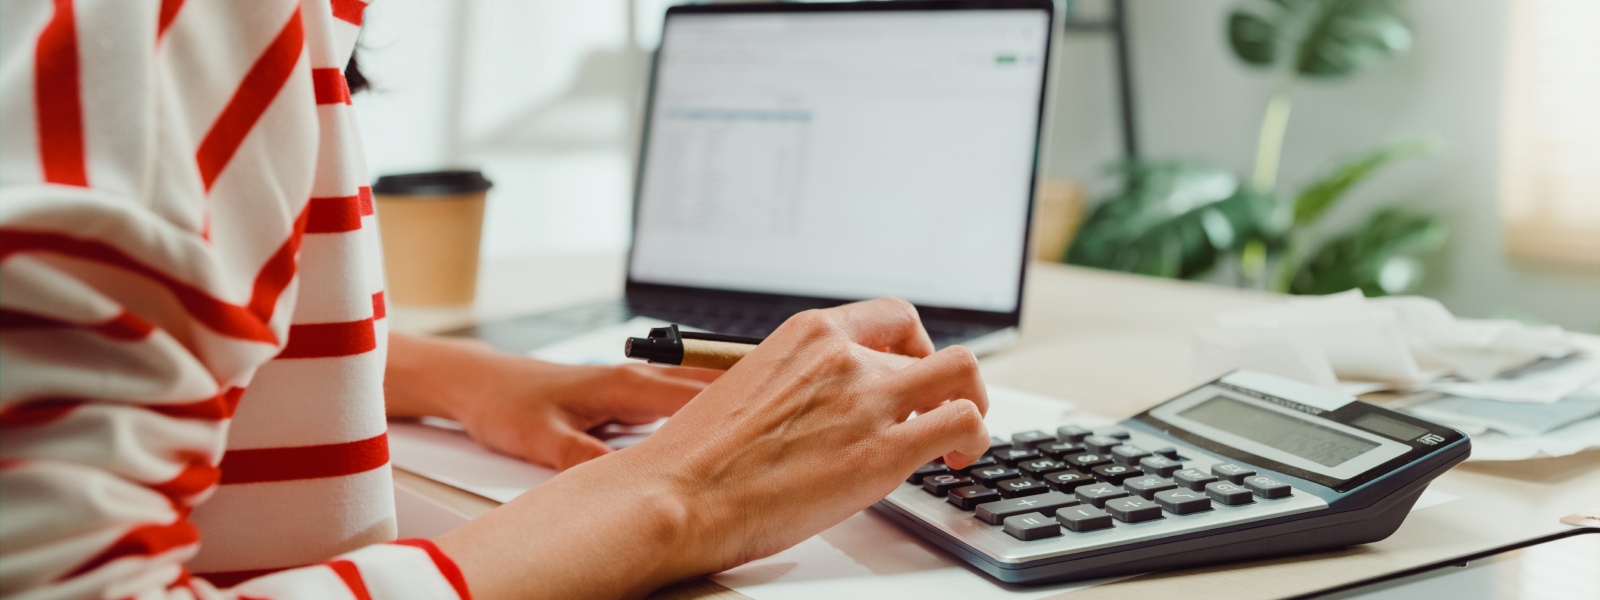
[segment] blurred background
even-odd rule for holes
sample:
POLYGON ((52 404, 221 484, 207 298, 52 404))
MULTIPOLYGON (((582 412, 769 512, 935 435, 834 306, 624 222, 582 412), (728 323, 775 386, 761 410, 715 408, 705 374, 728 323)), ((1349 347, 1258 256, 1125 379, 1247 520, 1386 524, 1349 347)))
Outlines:
MULTIPOLYGON (((1244 2, 1233 0, 1082 0, 1062 3, 1037 223, 1041 258, 1246 287, 1316 294, 1362 286, 1369 294, 1416 293, 1437 298, 1460 317, 1506 317, 1594 333, 1600 330, 1600 40, 1600 4, 1591 0, 1307 0, 1244 2)), ((627 247, 639 110, 666 0, 382 0, 367 10, 358 55, 373 89, 354 98, 373 176, 463 165, 481 169, 496 183, 489 196, 482 249, 484 258, 617 254, 627 247)))

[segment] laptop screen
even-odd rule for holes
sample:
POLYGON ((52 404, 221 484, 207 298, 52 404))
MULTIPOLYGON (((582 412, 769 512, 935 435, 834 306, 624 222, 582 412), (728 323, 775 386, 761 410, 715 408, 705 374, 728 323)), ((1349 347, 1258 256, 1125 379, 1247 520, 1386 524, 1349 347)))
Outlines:
POLYGON ((643 157, 630 276, 636 282, 853 300, 894 295, 919 305, 999 312, 1017 311, 1037 149, 1050 24, 1046 10, 877 11, 668 14, 660 48, 643 157))

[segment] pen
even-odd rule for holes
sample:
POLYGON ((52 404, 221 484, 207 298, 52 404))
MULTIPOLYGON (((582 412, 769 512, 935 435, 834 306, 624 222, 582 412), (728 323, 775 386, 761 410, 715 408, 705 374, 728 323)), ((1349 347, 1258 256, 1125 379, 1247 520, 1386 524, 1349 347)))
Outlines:
POLYGON ((696 332, 680 331, 677 324, 652 329, 646 338, 632 337, 626 341, 624 351, 626 358, 644 360, 652 364, 659 364, 721 370, 729 369, 760 343, 763 338, 696 332))

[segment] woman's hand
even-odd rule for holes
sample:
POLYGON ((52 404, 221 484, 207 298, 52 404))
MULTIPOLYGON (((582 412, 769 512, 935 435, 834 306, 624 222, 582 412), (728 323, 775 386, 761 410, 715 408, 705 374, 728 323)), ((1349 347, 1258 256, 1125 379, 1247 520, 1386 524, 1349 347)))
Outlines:
POLYGON ((941 455, 957 467, 969 464, 986 450, 989 438, 982 421, 988 400, 972 354, 961 346, 935 352, 912 307, 902 300, 887 299, 798 314, 674 416, 661 430, 639 445, 578 466, 496 510, 438 539, 440 546, 459 562, 475 597, 484 600, 518 597, 612 597, 642 594, 673 581, 726 569, 782 550, 837 523, 884 497, 918 466, 941 455))
POLYGON ((570 366, 499 353, 482 342, 392 334, 385 383, 389 416, 437 416, 462 422, 470 436, 487 447, 540 465, 563 470, 611 452, 605 444, 587 432, 605 423, 644 424, 673 414, 721 373, 700 369, 666 368, 641 364, 618 366, 570 366))

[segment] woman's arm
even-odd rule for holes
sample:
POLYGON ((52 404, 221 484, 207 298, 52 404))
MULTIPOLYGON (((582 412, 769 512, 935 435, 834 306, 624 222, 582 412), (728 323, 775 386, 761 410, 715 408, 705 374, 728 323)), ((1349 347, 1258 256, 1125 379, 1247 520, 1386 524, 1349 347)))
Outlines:
POLYGON ((839 522, 884 497, 917 466, 942 455, 954 465, 967 465, 986 450, 989 439, 981 419, 988 402, 972 353, 959 346, 935 353, 910 304, 887 299, 798 314, 643 443, 577 466, 498 509, 436 540, 458 563, 478 600, 521 598, 598 598, 637 596, 674 581, 721 570, 776 553, 839 522), (894 354, 872 350, 888 346, 894 354))

